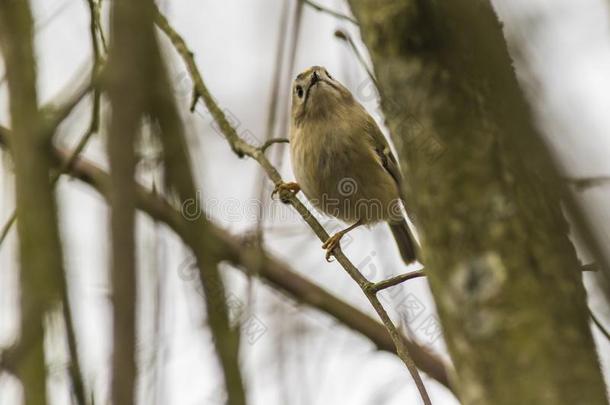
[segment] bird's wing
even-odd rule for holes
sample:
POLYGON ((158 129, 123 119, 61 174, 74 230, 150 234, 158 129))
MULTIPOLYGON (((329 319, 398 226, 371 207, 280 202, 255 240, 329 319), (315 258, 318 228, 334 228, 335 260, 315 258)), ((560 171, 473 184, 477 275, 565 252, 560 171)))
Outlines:
POLYGON ((380 160, 381 163, 385 170, 389 173, 396 183, 402 200, 404 201, 404 196, 402 182, 402 175, 397 160, 391 150, 390 145, 372 117, 367 114, 368 117, 366 125, 367 129, 366 132, 370 139, 372 146, 380 160))

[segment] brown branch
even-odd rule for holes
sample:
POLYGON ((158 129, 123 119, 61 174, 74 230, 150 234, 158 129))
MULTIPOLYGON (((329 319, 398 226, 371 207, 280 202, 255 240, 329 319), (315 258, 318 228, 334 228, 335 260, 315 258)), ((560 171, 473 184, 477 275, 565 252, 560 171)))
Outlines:
MULTIPOLYGON (((55 109, 51 106, 43 107, 43 110, 53 111, 52 116, 47 122, 43 124, 45 128, 42 132, 44 137, 49 137, 54 133, 56 129, 90 90, 92 86, 88 85, 78 89, 70 96, 68 101, 59 108, 55 109)), ((17 216, 16 210, 14 210, 3 226, 0 235, 0 247, 1 247, 14 223, 15 223, 17 216)), ((93 134, 92 129, 93 125, 91 125, 86 135, 82 138, 77 147, 77 154, 79 153, 88 141, 90 136, 93 134)), ((52 176, 52 183, 55 185, 61 172, 52 176)), ((66 170, 65 167, 62 172, 66 170)))
POLYGON ((571 185, 578 191, 582 191, 590 188, 602 186, 610 184, 610 176, 593 176, 595 177, 572 178, 566 178, 564 179, 567 183, 571 185))
MULTIPOLYGON (((290 54, 288 59, 287 72, 287 77, 290 78, 293 73, 297 54, 303 16, 304 3, 300 2, 295 5, 293 13, 294 13, 292 26, 291 41, 289 44, 290 54)), ((271 160, 277 167, 281 167, 285 155, 283 145, 280 145, 280 147, 276 148, 273 156, 271 160)), ((279 121, 279 126, 277 132, 280 136, 286 136, 289 131, 289 118, 288 120, 285 113, 279 121)), ((290 96, 292 84, 289 79, 286 88, 289 89, 287 92, 290 96)), ((275 133, 269 132, 266 137, 270 138, 276 135, 275 133)), ((287 80, 282 77, 278 77, 278 80, 287 80)), ((289 103, 283 103, 285 108, 289 103)), ((259 184, 263 184, 262 178, 259 184)))
POLYGON ((9 232, 15 222, 16 218, 16 211, 14 210, 7 220, 5 224, 4 224, 0 233, 0 249, 8 234, 9 232))
POLYGON ((109 116, 109 131, 107 143, 107 151, 110 170, 110 232, 112 249, 111 258, 111 269, 113 332, 111 391, 112 403, 116 405, 129 405, 135 402, 135 386, 138 374, 135 349, 136 333, 136 306, 135 297, 137 297, 135 224, 136 196, 135 168, 136 164, 135 143, 150 101, 150 84, 155 80, 148 63, 155 43, 152 20, 151 5, 146 0, 114 1, 111 16, 111 45, 109 51, 108 73, 106 77, 106 88, 112 112, 109 116))
MULTIPOLYGON (((85 391, 82 379, 80 362, 78 354, 73 321, 68 298, 68 287, 65 273, 61 278, 62 283, 61 288, 62 290, 63 312, 67 334, 68 348, 70 353, 71 363, 69 369, 74 391, 75 399, 79 405, 83 405, 86 403, 84 395, 85 391)), ((62 163, 58 169, 51 177, 51 182, 54 187, 61 175, 67 172, 93 135, 94 126, 90 124, 87 130, 78 143, 70 155, 62 163)), ((43 132, 46 134, 54 132, 53 125, 58 126, 61 122, 60 117, 66 117, 75 106, 74 100, 80 100, 81 89, 77 89, 73 96, 69 98, 68 102, 57 109, 57 116, 51 118, 47 124, 47 129, 43 132)), ((4 355, 9 360, 2 366, 13 370, 27 350, 19 350, 13 351, 8 355, 4 355)), ((3 227, 0 237, 0 245, 1 245, 17 218, 17 212, 13 211, 8 220, 3 227)), ((0 146, 8 147, 6 137, 0 136, 0 146)), ((92 114, 91 122, 95 119, 92 114)))
POLYGON ((347 31, 341 29, 337 29, 334 34, 336 38, 340 39, 346 42, 356 57, 358 61, 364 69, 377 90, 379 89, 379 87, 374 73, 369 66, 367 62, 362 54, 347 31))
POLYGON ((290 143, 289 139, 285 138, 274 138, 267 140, 260 148, 261 152, 263 152, 263 153, 271 146, 278 143, 290 143))
MULTIPOLYGON (((96 13, 96 6, 94 0, 87 0, 90 13, 90 38, 93 50, 93 62, 91 72, 92 81, 95 81, 93 88, 90 122, 86 131, 79 141, 72 154, 60 168, 58 173, 53 176, 52 182, 54 186, 62 174, 69 170, 76 158, 82 151, 90 139, 99 129, 101 99, 101 91, 96 79, 98 74, 101 70, 103 63, 103 59, 99 47, 97 33, 97 27, 99 23, 99 13, 96 13)), ((68 368, 75 400, 78 405, 85 405, 87 402, 82 372, 82 363, 78 351, 74 321, 70 301, 67 274, 64 273, 62 280, 62 307, 67 339, 67 345, 71 361, 68 368)))
POLYGON ((371 286, 370 289, 372 292, 376 293, 385 289, 395 286, 404 282, 412 279, 426 276, 424 271, 414 271, 409 273, 396 276, 376 283, 371 286))
MULTIPOLYGON (((276 57, 273 66, 274 71, 272 75, 273 81, 268 107, 267 117, 265 127, 266 140, 261 149, 265 152, 268 147, 272 145, 271 141, 276 133, 278 110, 282 106, 279 102, 283 73, 285 45, 288 39, 289 7, 291 3, 283 1, 282 12, 276 46, 276 57)), ((265 173, 261 170, 257 170, 255 184, 257 188, 255 193, 260 203, 258 207, 256 229, 256 244, 262 244, 263 234, 263 215, 264 207, 269 201, 269 197, 266 193, 265 173)), ((247 294, 248 308, 252 307, 252 281, 249 277, 247 294)), ((301 7, 296 7, 295 12, 298 19, 295 23, 294 31, 300 23, 301 7)), ((294 58, 289 62, 292 65, 294 58)))
POLYGON ((311 7, 316 10, 330 15, 339 19, 345 20, 350 22, 353 24, 358 25, 358 22, 353 18, 344 14, 340 13, 318 4, 310 0, 299 0, 303 3, 311 7))
MULTIPOLYGON (((74 109, 95 86, 101 73, 101 69, 98 69, 95 75, 92 75, 91 79, 83 84, 78 86, 76 90, 71 92, 66 101, 62 102, 54 102, 42 107, 41 111, 46 111, 50 116, 43 124, 43 137, 50 138, 55 132, 58 127, 71 113, 74 109)), ((81 139, 75 151, 76 155, 72 159, 82 151, 89 139, 97 129, 95 122, 99 113, 99 102, 94 105, 97 112, 92 113, 91 123, 87 132, 81 139)), ((14 210, 5 223, 0 232, 0 248, 17 218, 16 210, 14 210)), ((64 172, 68 168, 64 168, 57 174, 52 175, 52 184, 56 183, 60 174, 64 172)))
POLYGON ((21 335, 18 343, 4 359, 14 354, 17 361, 13 362, 16 373, 23 386, 24 403, 31 405, 46 405, 46 377, 43 336, 44 332, 43 319, 45 313, 58 298, 61 287, 57 280, 63 276, 63 260, 57 218, 56 204, 49 178, 51 160, 47 145, 49 138, 45 137, 43 115, 37 104, 36 78, 32 31, 32 17, 28 2, 6 1, 0 5, 0 40, 10 96, 10 107, 11 121, 15 135, 12 140, 11 147, 15 168, 16 210, 21 219, 18 224, 20 277, 20 289, 21 335))
MULTIPOLYGON (((212 244, 221 252, 220 256, 247 272, 259 271, 259 275, 271 285, 278 288, 297 300, 312 306, 330 315, 346 326, 370 339, 378 349, 396 353, 396 349, 392 340, 385 327, 367 315, 334 296, 330 293, 291 270, 288 265, 263 251, 253 247, 244 246, 239 237, 232 236, 221 228, 211 223, 207 222, 211 234, 217 243, 212 244)), ((147 213, 151 218, 164 223, 188 244, 188 223, 179 212, 156 194, 138 185, 136 191, 138 208, 147 213)), ((450 389, 446 366, 443 361, 433 355, 430 351, 405 337, 405 341, 418 367, 440 383, 450 389)), ((68 173, 89 185, 107 199, 109 194, 109 175, 94 164, 78 158, 68 173)), ((62 149, 54 148, 57 165, 64 165, 73 153, 62 149)), ((0 146, 6 147, 11 131, 0 127, 0 146)))
MULTIPOLYGON (((265 156, 261 149, 249 144, 239 137, 237 133, 227 120, 224 114, 215 102, 204 83, 193 57, 193 53, 189 49, 182 37, 173 29, 166 18, 157 9, 156 24, 166 34, 185 63, 194 83, 196 89, 219 126, 234 152, 240 157, 245 156, 251 157, 259 163, 276 187, 283 183, 281 176, 265 156)), ((430 400, 422 380, 409 353, 403 338, 374 293, 370 289, 373 284, 365 278, 362 274, 343 253, 340 248, 336 248, 333 253, 337 260, 348 274, 359 286, 381 319, 388 331, 396 347, 398 355, 407 367, 420 393, 425 404, 430 404, 430 400)), ((296 196, 288 191, 283 191, 281 197, 295 208, 321 241, 325 241, 330 237, 322 226, 296 196)))
MULTIPOLYGON (((213 239, 210 234, 208 225, 201 217, 189 222, 185 230, 184 239, 192 249, 197 262, 200 280, 203 288, 207 319, 213 339, 213 343, 221 365, 227 393, 227 403, 231 405, 246 405, 246 395, 239 365, 239 329, 233 329, 230 324, 224 284, 219 272, 218 265, 221 257, 213 253, 213 239)), ((155 73, 150 114, 159 124, 161 141, 164 153, 165 173, 170 185, 174 188, 180 198, 182 207, 187 207, 194 202, 198 207, 198 196, 189 156, 184 127, 173 97, 168 77, 158 48, 155 48, 150 60, 151 68, 155 73)))
POLYGON ((591 319, 596 326, 606 339, 610 341, 610 334, 608 331, 600 321, 594 314, 591 310, 590 308, 589 310, 589 314, 591 319))

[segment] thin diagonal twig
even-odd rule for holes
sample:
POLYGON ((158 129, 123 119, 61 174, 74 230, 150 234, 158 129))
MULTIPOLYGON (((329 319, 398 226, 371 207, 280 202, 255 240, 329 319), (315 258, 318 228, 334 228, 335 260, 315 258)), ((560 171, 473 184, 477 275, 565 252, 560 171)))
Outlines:
MULTIPOLYGON (((330 315, 341 324, 368 338, 378 349, 396 354, 396 349, 385 327, 379 322, 291 270, 289 266, 263 250, 245 244, 242 237, 232 235, 216 225, 203 219, 215 241, 213 245, 222 250, 216 254, 232 264, 239 270, 252 274, 260 269, 260 276, 274 288, 299 301, 330 315), (263 262, 261 267, 258 254, 262 254, 263 262)), ((178 210, 156 192, 154 188, 150 190, 138 184, 138 208, 155 220, 165 224, 188 245, 191 246, 188 235, 189 223, 178 210)), ((414 358, 420 369, 450 390, 454 390, 449 384, 447 367, 443 362, 425 347, 405 338, 414 358)), ((72 166, 69 173, 72 177, 90 186, 108 200, 110 190, 108 184, 109 174, 92 163, 79 158, 72 166)), ((52 147, 56 167, 63 165, 74 151, 52 147)), ((0 354, 0 369, 10 370, 11 361, 15 357, 3 350, 0 354)), ((0 148, 7 148, 12 131, 0 126, 0 148)))
POLYGON ((600 321, 593 313, 590 308, 589 310, 590 318, 591 318, 593 322, 604 336, 610 341, 610 334, 608 331, 600 321))
MULTIPOLYGON (((261 150, 242 140, 228 121, 225 115, 215 102, 205 85, 192 54, 183 38, 176 32, 165 17, 157 10, 155 22, 160 29, 166 34, 186 65, 199 95, 216 121, 220 129, 234 152, 240 157, 247 156, 256 160, 276 187, 284 183, 277 169, 269 161, 261 150)), ((343 253, 340 248, 336 248, 333 253, 337 260, 348 274, 359 286, 379 316, 389 333, 395 345, 399 356, 406 366, 415 382, 425 405, 432 404, 420 375, 409 353, 402 336, 381 304, 375 293, 371 291, 372 282, 368 281, 343 253)), ((302 217, 322 242, 326 241, 330 237, 322 226, 294 194, 288 191, 282 191, 282 199, 287 201, 302 217)))
POLYGON ((310 0, 299 0, 303 3, 309 6, 318 11, 323 12, 337 18, 348 21, 353 24, 358 25, 360 24, 355 19, 351 17, 328 8, 318 4, 310 0))
MULTIPOLYGON (((303 17, 303 9, 304 3, 298 2, 295 7, 291 37, 291 41, 289 45, 290 53, 285 72, 287 77, 279 80, 285 80, 287 84, 285 90, 287 94, 291 95, 292 77, 294 71, 303 17)), ((289 103, 285 102, 278 105, 285 108, 280 109, 279 109, 281 113, 277 133, 268 133, 267 135, 269 138, 277 135, 284 136, 288 133, 289 121, 289 113, 291 112, 284 109, 289 107, 289 103)), ((271 160, 277 167, 282 167, 284 155, 284 148, 280 146, 275 150, 271 160)))
POLYGON ((357 59, 362 66, 365 70, 370 79, 378 90, 379 88, 375 75, 362 54, 358 49, 355 43, 349 34, 344 30, 339 29, 334 32, 335 37, 342 40, 346 42, 355 55, 357 59))

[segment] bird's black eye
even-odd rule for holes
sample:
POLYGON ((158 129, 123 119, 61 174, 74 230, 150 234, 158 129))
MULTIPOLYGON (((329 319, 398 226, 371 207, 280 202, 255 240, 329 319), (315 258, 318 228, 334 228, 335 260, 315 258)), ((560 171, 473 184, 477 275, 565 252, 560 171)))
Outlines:
POLYGON ((325 71, 326 74, 329 79, 333 80, 333 77, 327 72, 329 71, 325 71))
POLYGON ((295 90, 296 90, 296 93, 299 98, 302 98, 304 93, 302 86, 298 85, 295 90))

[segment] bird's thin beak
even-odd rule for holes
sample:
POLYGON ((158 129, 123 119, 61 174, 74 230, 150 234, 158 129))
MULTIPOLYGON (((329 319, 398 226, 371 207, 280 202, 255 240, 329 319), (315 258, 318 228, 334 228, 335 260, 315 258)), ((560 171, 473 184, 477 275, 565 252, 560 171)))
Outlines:
POLYGON ((313 72, 311 77, 310 86, 312 86, 321 80, 317 72, 313 72))
POLYGON ((306 104, 309 98, 310 92, 314 85, 320 81, 320 77, 317 72, 314 71, 311 75, 309 86, 307 86, 304 104, 306 104))

